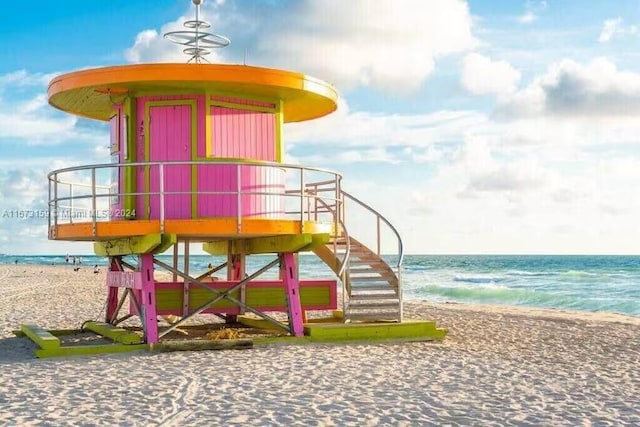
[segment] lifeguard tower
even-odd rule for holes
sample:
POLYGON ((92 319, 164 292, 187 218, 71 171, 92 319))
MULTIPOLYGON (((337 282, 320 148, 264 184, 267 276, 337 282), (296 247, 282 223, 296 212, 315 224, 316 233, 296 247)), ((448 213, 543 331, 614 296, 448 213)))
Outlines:
POLYGON ((330 84, 300 73, 243 65, 208 64, 205 57, 211 48, 228 46, 229 39, 207 32, 208 24, 199 18, 199 0, 195 0, 196 19, 185 23, 186 30, 169 33, 164 37, 184 45, 189 62, 115 66, 68 73, 52 79, 48 91, 50 105, 72 114, 110 123, 110 162, 55 170, 49 174, 49 239, 94 242, 95 254, 109 257, 110 267, 106 277, 106 322, 114 326, 133 316, 140 317, 144 343, 153 344, 188 319, 201 313, 212 313, 230 322, 249 312, 295 336, 304 335, 307 310, 335 310, 342 291, 343 322, 403 322, 400 270, 403 258, 402 243, 396 229, 380 214, 342 189, 342 175, 332 171, 283 163, 283 124, 320 118, 336 110, 338 94, 330 84), (313 252, 336 274, 332 280, 299 277, 300 252, 313 252), (226 261, 197 276, 189 272, 190 246, 200 243, 204 251, 226 261), (362 225, 362 214, 370 215, 370 226, 365 231, 374 246, 364 244, 351 230, 350 212, 361 209, 356 226, 362 225), (385 229, 395 240, 396 253, 393 268, 381 256, 381 239, 385 229), (246 271, 246 258, 271 253, 273 258, 255 271, 246 271), (168 326, 159 326, 158 316, 173 315, 181 319, 168 326), (261 281, 262 273, 279 266, 279 278, 261 281), (226 280, 211 281, 210 274, 226 270, 226 280), (171 263, 161 261, 157 255, 166 252, 173 254, 171 263), (153 269, 166 269, 168 278, 160 280, 153 269), (287 313, 288 323, 275 318, 274 312, 287 313))

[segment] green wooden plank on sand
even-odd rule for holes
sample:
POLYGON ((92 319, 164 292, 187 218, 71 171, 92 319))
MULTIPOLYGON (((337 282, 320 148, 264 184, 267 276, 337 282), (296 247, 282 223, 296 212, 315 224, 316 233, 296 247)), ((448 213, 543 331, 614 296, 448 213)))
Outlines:
POLYGON ((21 324, 21 331, 42 349, 55 349, 60 347, 60 340, 45 329, 33 324, 21 324))
POLYGON ((119 343, 128 345, 133 344, 138 344, 142 343, 142 337, 136 333, 125 329, 116 327, 108 323, 100 322, 86 322, 82 329, 91 331, 119 343))
POLYGON ((129 345, 121 344, 113 344, 109 345, 88 345, 66 346, 62 346, 58 348, 46 349, 40 349, 35 351, 35 356, 39 358, 58 357, 75 356, 118 353, 122 353, 136 351, 148 350, 149 346, 145 344, 129 345))

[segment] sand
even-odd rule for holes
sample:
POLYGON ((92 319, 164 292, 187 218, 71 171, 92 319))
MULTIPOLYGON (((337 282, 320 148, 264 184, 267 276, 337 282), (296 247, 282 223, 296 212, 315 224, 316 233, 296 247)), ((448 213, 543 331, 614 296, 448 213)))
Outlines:
POLYGON ((622 315, 460 304, 405 303, 407 317, 431 319, 450 331, 443 343, 276 346, 255 348, 251 350, 161 353, 136 353, 53 359, 36 359, 29 339, 13 337, 11 331, 28 320, 50 328, 74 328, 89 319, 101 319, 104 307, 104 271, 95 276, 90 266, 75 272, 69 267, 11 266, 0 266, 0 425, 100 425, 179 426, 204 425, 325 425, 329 426, 420 425, 640 425, 640 319, 622 315))

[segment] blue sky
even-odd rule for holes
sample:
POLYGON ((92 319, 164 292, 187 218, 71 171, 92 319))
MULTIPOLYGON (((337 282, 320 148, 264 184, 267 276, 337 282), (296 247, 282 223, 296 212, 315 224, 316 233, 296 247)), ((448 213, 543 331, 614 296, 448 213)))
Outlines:
MULTIPOLYGON (((202 15, 213 24, 213 30, 230 38, 233 44, 213 57, 218 62, 240 63, 247 54, 247 64, 297 70, 333 83, 341 93, 340 108, 334 115, 312 122, 287 125, 284 135, 288 162, 334 169, 344 174, 344 187, 388 216, 400 230, 409 253, 638 253, 640 205, 636 192, 640 182, 640 50, 640 1, 564 1, 354 0, 274 1, 205 0, 202 15)), ((61 3, 42 1, 26 7, 13 1, 0 4, 0 147, 0 201, 3 210, 41 210, 46 208, 46 172, 63 166, 108 162, 106 125, 69 116, 46 105, 46 86, 54 75, 83 68, 138 62, 186 61, 178 49, 160 36, 194 14, 189 0, 126 1, 66 1, 61 3)), ((44 221, 20 220, 0 216, 0 253, 90 253, 90 245, 47 241, 44 221)))

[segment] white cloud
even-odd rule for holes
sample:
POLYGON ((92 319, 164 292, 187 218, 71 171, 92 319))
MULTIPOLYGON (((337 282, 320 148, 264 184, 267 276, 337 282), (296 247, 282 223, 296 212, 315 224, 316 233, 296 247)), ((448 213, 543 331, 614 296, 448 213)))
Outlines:
POLYGON ((352 111, 347 102, 341 98, 337 112, 318 120, 287 124, 284 129, 287 145, 356 147, 371 146, 383 147, 392 146, 402 147, 406 146, 425 147, 438 143, 460 140, 469 129, 481 127, 486 123, 486 115, 472 111, 438 111, 427 114, 386 114, 363 111, 352 111))
POLYGON ((0 190, 0 198, 6 206, 10 200, 20 204, 20 208, 25 209, 34 207, 34 203, 41 205, 45 203, 48 188, 45 171, 40 169, 31 169, 13 168, 11 169, 3 169, 0 180, 3 184, 0 190))
POLYGON ((407 147, 405 150, 405 154, 409 155, 413 162, 418 163, 436 163, 443 159, 445 155, 445 151, 441 149, 436 148, 433 146, 429 146, 423 149, 414 149, 411 147, 407 147))
POLYGON ((521 15, 517 17, 517 21, 522 24, 529 24, 537 20, 540 13, 547 9, 547 4, 546 0, 527 0, 525 3, 525 12, 521 15))
MULTIPOLYGON (((232 34, 240 26, 245 34, 240 36, 239 44, 248 46, 250 64, 288 68, 310 74, 331 82, 342 88, 364 86, 395 92, 407 92, 419 87, 433 71, 438 56, 461 52, 477 44, 471 33, 471 19, 467 3, 456 0, 407 0, 400 3, 392 0, 353 0, 346 2, 331 0, 295 1, 280 10, 265 4, 258 10, 240 11, 228 2, 203 9, 203 13, 220 33, 232 34)), ((186 57, 175 56, 177 51, 154 30, 146 30, 139 34, 134 45, 125 54, 128 60, 135 62, 176 60, 182 62, 186 57)), ((232 41, 232 47, 219 53, 218 61, 239 60, 244 53, 235 48, 232 41)), ((161 33, 178 27, 185 18, 163 26, 161 33)))
POLYGON ((525 24, 528 24, 533 22, 537 19, 537 15, 531 11, 527 11, 522 15, 521 15, 517 18, 518 22, 525 24))
POLYGON ((556 117, 547 113, 499 121, 478 112, 456 111, 441 111, 428 114, 376 114, 352 110, 342 101, 339 113, 308 124, 292 124, 296 131, 286 135, 289 142, 294 137, 296 158, 303 164, 341 165, 337 169, 346 169, 344 185, 357 197, 375 206, 401 228, 407 250, 414 253, 550 253, 632 253, 637 250, 631 242, 640 239, 640 229, 636 219, 640 212, 640 200, 636 200, 640 156, 634 147, 640 134, 640 123, 628 116, 607 116, 607 120, 589 120, 579 116, 556 117), (346 164, 370 160, 381 173, 368 175, 367 185, 359 185, 346 164), (412 181, 406 182, 386 170, 411 170, 412 181), (387 156, 387 163, 382 162, 380 156, 387 156))
MULTIPOLYGON (((3 155, 0 159, 0 231, 0 252, 17 254, 24 253, 53 253, 66 250, 66 243, 47 241, 47 209, 48 189, 47 172, 80 163, 103 163, 109 156, 92 155, 93 148, 108 143, 108 134, 106 128, 90 125, 74 116, 55 110, 47 104, 46 87, 55 74, 31 73, 25 69, 0 75, 0 143, 3 147, 3 155), (46 147, 56 145, 54 153, 46 147), (73 159, 68 157, 71 150, 73 159)), ((84 253, 90 252, 86 246, 84 253)))
POLYGON ((601 43, 606 43, 611 41, 612 39, 623 36, 627 34, 638 34, 638 27, 634 25, 626 26, 626 28, 623 24, 623 20, 620 16, 616 18, 610 19, 605 20, 600 34, 597 40, 601 43))
POLYGON ((372 2, 365 0, 352 0, 348 2, 340 2, 332 0, 302 2, 291 12, 296 16, 283 16, 281 22, 299 22, 299 25, 283 25, 271 40, 264 38, 260 46, 264 59, 272 58, 274 64, 283 63, 294 68, 323 77, 340 85, 351 86, 362 85, 390 91, 407 91, 417 88, 432 73, 437 56, 463 51, 476 44, 471 34, 471 20, 467 4, 459 1, 441 0, 426 2, 419 0, 410 0, 399 3, 391 0, 383 0, 372 2))
POLYGON ((24 141, 28 145, 58 145, 73 140, 91 144, 96 144, 107 135, 106 131, 102 132, 91 128, 81 126, 78 117, 52 109, 47 102, 46 89, 48 84, 55 74, 30 73, 25 69, 0 75, 0 128, 2 132, 0 136, 0 142, 18 140, 24 141))
POLYGON ((499 117, 521 117, 541 115, 584 117, 636 116, 640 114, 640 74, 618 70, 615 64, 604 58, 597 58, 585 65, 571 60, 565 60, 552 64, 544 75, 535 79, 530 85, 510 96, 499 101, 496 112, 499 117))
POLYGON ((476 53, 470 53, 464 57, 462 66, 461 81, 464 88, 471 93, 476 95, 495 94, 500 95, 515 92, 521 77, 521 73, 505 60, 494 61, 487 57, 476 53))
POLYGON ((640 229, 635 218, 640 214, 640 204, 635 196, 638 181, 637 172, 640 168, 640 158, 627 159, 611 158, 596 152, 590 154, 583 152, 581 163, 573 163, 570 158, 550 163, 552 147, 545 151, 532 148, 519 154, 505 147, 472 137, 463 144, 458 155, 438 168, 435 177, 411 186, 420 190, 406 190, 397 195, 389 193, 389 206, 414 206, 402 222, 410 227, 404 233, 407 247, 412 251, 420 250, 421 242, 428 238, 430 253, 550 253, 636 253, 633 242, 640 237, 640 229))
POLYGON ((30 86, 41 87, 46 87, 51 79, 57 74, 53 73, 31 73, 23 69, 0 75, 0 94, 6 87, 26 87, 30 86))

